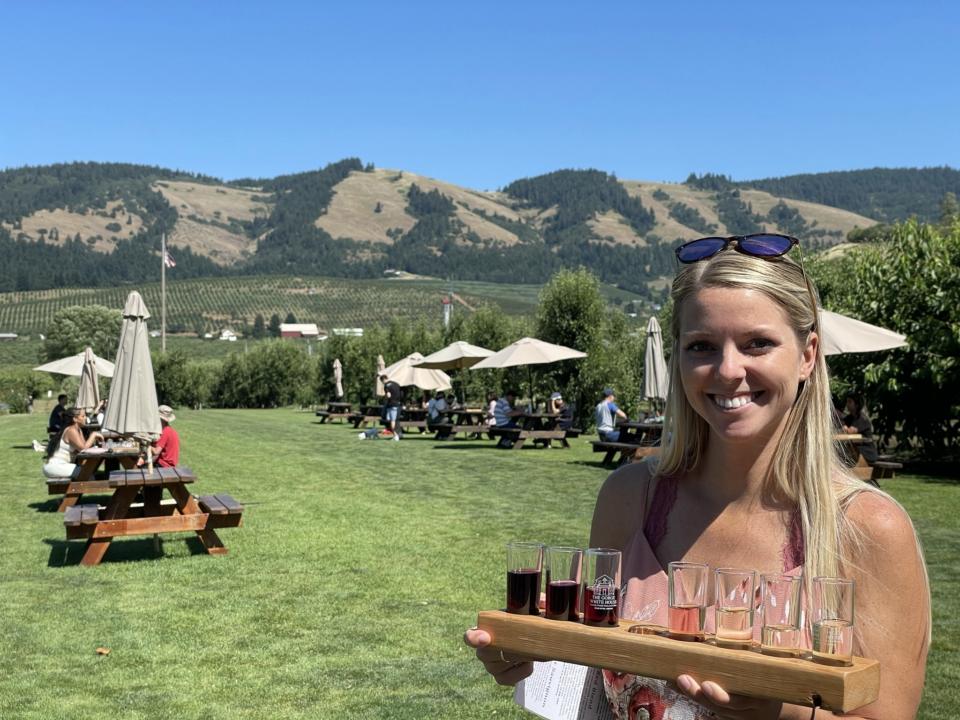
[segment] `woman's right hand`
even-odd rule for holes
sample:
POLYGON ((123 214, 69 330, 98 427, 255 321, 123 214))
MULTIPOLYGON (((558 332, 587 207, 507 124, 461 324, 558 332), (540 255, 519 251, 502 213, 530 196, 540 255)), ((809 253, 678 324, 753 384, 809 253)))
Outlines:
POLYGON ((491 636, 485 631, 475 627, 465 631, 464 640, 467 645, 476 649, 477 658, 483 663, 485 668, 499 685, 513 686, 533 673, 533 662, 525 658, 505 655, 502 651, 488 647, 492 641, 491 636))

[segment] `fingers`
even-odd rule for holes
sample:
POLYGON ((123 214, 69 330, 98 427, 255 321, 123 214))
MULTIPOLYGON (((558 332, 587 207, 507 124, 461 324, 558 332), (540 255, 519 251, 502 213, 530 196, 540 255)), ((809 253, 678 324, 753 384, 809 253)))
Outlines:
POLYGON ((530 675, 533 670, 533 664, 524 658, 511 656, 498 649, 489 646, 492 641, 490 634, 477 628, 469 628, 464 635, 464 641, 467 645, 476 649, 477 658, 483 663, 485 668, 494 678, 498 684, 512 686, 530 675))
POLYGON ((467 630, 464 635, 464 640, 467 645, 477 649, 487 647, 493 640, 487 632, 474 627, 467 630))
POLYGON ((731 695, 715 682, 711 681, 706 681, 701 684, 689 675, 682 675, 677 678, 676 684, 682 693, 709 709, 722 718, 728 717, 755 718, 759 720, 763 718, 777 718, 780 712, 781 703, 738 695, 731 695))

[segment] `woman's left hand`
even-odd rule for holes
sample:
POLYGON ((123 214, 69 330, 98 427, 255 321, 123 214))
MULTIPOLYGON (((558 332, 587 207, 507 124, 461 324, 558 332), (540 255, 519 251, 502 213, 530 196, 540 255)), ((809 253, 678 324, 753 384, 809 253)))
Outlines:
POLYGON ((699 683, 689 675, 682 675, 677 678, 676 685, 682 693, 715 713, 718 717, 745 720, 774 720, 780 716, 782 706, 781 702, 738 695, 731 695, 713 681, 699 683))

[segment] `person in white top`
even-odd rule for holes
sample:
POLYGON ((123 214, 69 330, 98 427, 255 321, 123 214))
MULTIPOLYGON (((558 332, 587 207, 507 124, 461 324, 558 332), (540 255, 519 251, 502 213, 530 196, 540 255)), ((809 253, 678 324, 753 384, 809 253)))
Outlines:
POLYGON ((65 423, 61 430, 52 437, 46 448, 46 461, 42 469, 43 474, 49 478, 70 477, 77 467, 74 462, 76 453, 93 445, 104 438, 99 432, 92 432, 85 439, 81 428, 86 424, 86 414, 83 408, 68 407, 64 410, 63 415, 65 423))

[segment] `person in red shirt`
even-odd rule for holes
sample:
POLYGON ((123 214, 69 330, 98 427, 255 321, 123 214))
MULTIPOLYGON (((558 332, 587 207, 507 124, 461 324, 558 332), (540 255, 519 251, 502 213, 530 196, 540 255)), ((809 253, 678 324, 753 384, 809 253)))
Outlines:
POLYGON ((178 433, 169 425, 176 419, 172 408, 166 405, 160 405, 158 409, 160 416, 162 428, 161 434, 158 440, 151 448, 155 465, 162 467, 173 467, 178 464, 180 445, 178 433))

